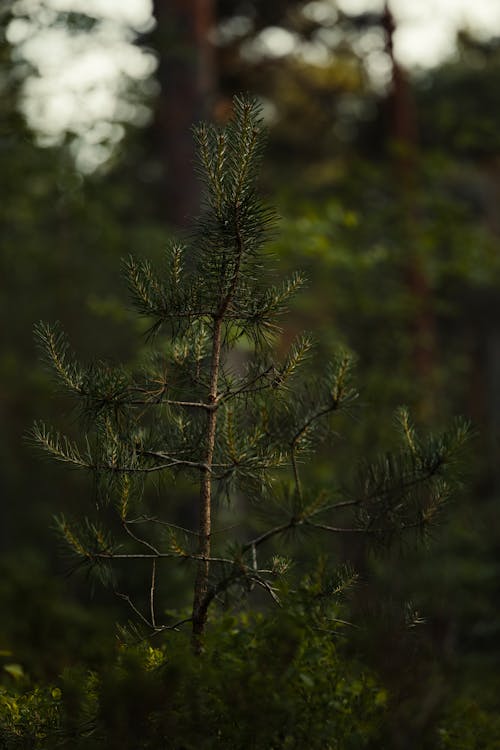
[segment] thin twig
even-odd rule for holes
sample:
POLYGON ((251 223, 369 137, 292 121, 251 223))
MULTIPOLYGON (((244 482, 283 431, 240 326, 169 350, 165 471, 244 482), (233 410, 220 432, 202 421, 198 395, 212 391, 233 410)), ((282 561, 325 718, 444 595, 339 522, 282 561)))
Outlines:
POLYGON ((316 528, 335 533, 345 533, 380 534, 393 532, 395 528, 402 531, 421 527, 424 522, 420 519, 410 523, 401 523, 393 528, 387 527, 369 527, 357 528, 335 527, 324 524, 318 524, 305 520, 303 524, 316 528))
POLYGON ((336 403, 332 403, 312 415, 293 436, 290 442, 290 456, 297 496, 301 501, 303 498, 302 488, 301 484, 296 457, 296 449, 302 436, 313 422, 323 416, 337 409, 336 403))
POLYGON ((150 628, 152 627, 152 623, 146 618, 134 604, 128 594, 124 594, 115 590, 115 595, 127 602, 134 612, 141 620, 144 623, 150 628))
POLYGON ((156 626, 154 635, 158 634, 165 631, 178 631, 180 626, 187 623, 192 622, 192 616, 180 620, 172 625, 168 625, 156 626))
POLYGON ((311 416, 302 426, 295 434, 292 438, 291 442, 291 446, 296 445, 300 438, 312 423, 321 417, 326 415, 338 409, 338 404, 334 402, 331 404, 323 408, 311 416))
POLYGON ((147 560, 169 559, 186 560, 192 560, 211 563, 216 563, 235 566, 240 566, 241 562, 228 558, 207 556, 196 554, 185 553, 181 554, 177 553, 164 553, 157 551, 151 554, 143 553, 124 553, 100 552, 92 554, 92 559, 98 559, 147 560))
POLYGON ((163 553, 159 552, 154 554, 140 553, 116 553, 108 552, 110 553, 99 552, 92 555, 93 558, 98 559, 110 559, 137 560, 142 559, 146 560, 161 559, 184 559, 185 556, 182 556, 176 553, 163 553))
POLYGON ((139 537, 131 531, 128 527, 128 522, 125 520, 122 521, 122 526, 128 535, 137 542, 154 552, 157 557, 160 554, 157 548, 149 542, 139 537))
POLYGON ((142 405, 149 406, 162 406, 166 405, 171 406, 176 406, 188 408, 199 408, 207 411, 211 411, 214 409, 214 405, 201 402, 181 401, 169 399, 158 399, 157 397, 150 399, 136 399, 123 402, 130 406, 138 406, 142 405))
POLYGON ((119 474, 144 474, 157 472, 172 468, 176 466, 183 465, 192 466, 192 462, 171 459, 170 462, 162 464, 158 464, 152 467, 122 466, 110 465, 101 465, 81 462, 78 465, 82 467, 98 473, 107 472, 119 474))
POLYGON ((206 463, 200 462, 191 461, 184 459, 177 459, 162 452, 143 450, 139 451, 140 455, 148 456, 154 458, 158 458, 169 461, 171 466, 186 466, 201 469, 199 470, 207 471, 207 467, 206 463))
POLYGON ((265 541, 274 536, 291 528, 295 525, 290 521, 285 524, 280 525, 273 528, 265 532, 259 536, 253 539, 246 543, 243 547, 244 553, 253 547, 257 547, 265 541))
POLYGON ((155 517, 149 517, 145 516, 132 519, 127 521, 128 524, 153 523, 176 529, 190 535, 197 536, 197 532, 186 528, 176 524, 164 521, 155 517))
POLYGON ((331 511, 343 508, 348 507, 359 505, 361 501, 358 499, 353 500, 343 501, 334 504, 323 506, 309 514, 309 518, 320 514, 324 512, 331 511))
POLYGON ((293 443, 291 449, 290 455, 293 473, 297 497, 301 500, 303 499, 303 495, 299 473, 296 458, 296 453, 295 451, 296 443, 293 443))
POLYGON ((261 386, 257 389, 249 390, 253 385, 273 371, 274 367, 270 365, 266 370, 259 373, 242 385, 237 389, 233 391, 229 389, 224 393, 219 396, 219 402, 222 403, 239 395, 243 394, 245 395, 251 392, 256 392, 256 390, 262 390, 271 386, 271 383, 261 386))
POLYGON ((310 521, 306 519, 302 522, 308 526, 320 529, 331 532, 338 533, 366 533, 371 530, 364 528, 356 528, 336 527, 325 524, 321 524, 310 521))
POLYGON ((269 594, 275 603, 279 606, 282 606, 279 598, 275 592, 275 590, 269 583, 269 582, 264 579, 260 578, 260 576, 254 575, 250 579, 260 586, 264 588, 269 594))
MULTIPOLYGON (((149 632, 142 637, 135 640, 134 642, 138 644, 151 639, 156 636, 166 631, 172 631, 179 632, 180 626, 192 621, 192 617, 188 617, 180 620, 172 625, 156 625, 153 630, 153 632, 149 632)), ((150 623, 149 625, 150 629, 151 627, 150 623)))
POLYGON ((328 621, 337 623, 351 627, 358 629, 359 629, 360 626, 355 624, 355 623, 338 618, 328 618, 328 621))
POLYGON ((155 615, 154 598, 155 587, 156 571, 156 559, 153 559, 152 564, 151 584, 150 591, 150 606, 151 622, 154 628, 157 628, 155 615))

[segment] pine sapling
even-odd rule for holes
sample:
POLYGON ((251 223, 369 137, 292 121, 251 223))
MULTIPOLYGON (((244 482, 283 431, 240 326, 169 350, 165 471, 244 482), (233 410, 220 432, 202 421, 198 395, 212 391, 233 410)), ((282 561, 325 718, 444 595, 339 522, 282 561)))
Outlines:
POLYGON ((69 548, 82 563, 106 575, 113 562, 149 562, 147 608, 140 608, 128 594, 120 592, 144 627, 153 635, 191 623, 194 650, 201 650, 210 606, 228 591, 262 589, 274 602, 279 600, 279 579, 287 575, 288 561, 282 556, 264 557, 264 549, 298 527, 321 534, 364 534, 376 540, 427 529, 447 495, 451 465, 469 430, 461 421, 441 436, 423 439, 417 435, 404 408, 397 414, 402 447, 372 463, 360 464, 359 479, 348 488, 318 491, 302 484, 301 466, 319 444, 331 438, 336 413, 350 408, 357 396, 351 380, 352 360, 343 353, 317 376, 307 364, 312 348, 308 337, 298 337, 284 358, 277 358, 273 350, 280 333, 280 319, 304 281, 298 273, 277 286, 270 283, 269 259, 264 246, 274 223, 274 213, 262 204, 256 187, 265 138, 258 104, 253 99, 236 97, 232 121, 222 130, 202 123, 195 131, 199 157, 199 171, 205 185, 204 206, 188 248, 174 243, 169 247, 163 268, 155 269, 147 260, 128 258, 125 273, 135 309, 148 320, 152 353, 139 373, 98 361, 84 366, 73 357, 61 328, 41 323, 36 330, 43 352, 60 386, 74 397, 80 411, 83 436, 78 443, 38 423, 33 428, 33 438, 55 460, 93 472, 101 492, 114 507, 116 523, 110 530, 91 520, 77 528, 61 517, 58 526, 69 548), (182 472, 198 487, 198 524, 195 529, 181 528, 169 514, 168 494, 163 503, 165 516, 148 513, 146 491, 151 477, 166 476, 164 487, 182 472), (274 502, 282 517, 245 540, 219 534, 213 542, 215 497, 245 497, 249 507, 248 527, 255 528, 250 511, 256 507, 260 513, 274 502), (176 622, 163 618, 168 603, 157 601, 159 563, 184 560, 194 565, 192 612, 176 622), (244 371, 235 371, 229 354, 242 341, 250 351, 244 371), (350 511, 351 523, 339 523, 350 511))

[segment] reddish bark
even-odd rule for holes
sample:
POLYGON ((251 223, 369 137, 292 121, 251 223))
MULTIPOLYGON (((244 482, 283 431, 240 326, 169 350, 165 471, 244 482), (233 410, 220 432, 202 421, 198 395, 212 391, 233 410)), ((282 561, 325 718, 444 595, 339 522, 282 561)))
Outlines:
MULTIPOLYGON (((390 133, 395 146, 395 163, 401 198, 403 203, 405 232, 408 242, 408 255, 406 269, 406 279, 409 291, 415 302, 415 310, 412 326, 414 366, 417 376, 425 383, 432 377, 435 367, 436 325, 432 305, 432 295, 427 276, 421 260, 415 248, 418 218, 415 202, 415 182, 417 163, 418 135, 417 124, 418 120, 415 102, 407 75, 394 56, 393 45, 393 37, 396 26, 391 12, 386 4, 383 19, 383 26, 386 33, 386 50, 392 62, 392 87, 390 97, 391 116, 390 133)), ((421 404, 423 412, 427 412, 432 409, 429 399, 429 390, 425 389, 426 395, 421 404)))
POLYGON ((162 164, 164 196, 164 214, 168 222, 179 227, 187 226, 199 208, 200 188, 194 173, 194 149, 191 128, 196 122, 209 117, 215 93, 215 66, 213 45, 210 40, 210 33, 215 19, 214 0, 153 0, 153 10, 157 25, 153 37, 153 42, 159 58, 158 77, 162 92, 158 98, 153 129, 154 146, 162 164))

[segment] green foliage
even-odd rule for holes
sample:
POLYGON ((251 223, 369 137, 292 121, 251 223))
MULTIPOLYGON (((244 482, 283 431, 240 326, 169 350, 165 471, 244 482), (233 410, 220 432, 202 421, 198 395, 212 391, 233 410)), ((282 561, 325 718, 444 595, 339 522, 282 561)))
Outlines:
POLYGON ((35 748, 48 748, 47 737, 57 730, 59 714, 59 700, 60 691, 56 688, 36 688, 30 692, 19 695, 13 694, 4 687, 0 687, 0 746, 6 750, 35 750, 35 748))
POLYGON ((500 719, 498 711, 498 693, 500 685, 497 660, 492 662, 490 655, 484 654, 482 658, 468 656, 464 661, 463 673, 455 684, 436 724, 437 749, 444 750, 455 748, 459 750, 479 750, 483 748, 490 750, 500 750, 500 719))
POLYGON ((495 705, 486 706, 476 699, 462 697, 455 701, 443 719, 438 729, 438 741, 437 746, 438 750, 499 750, 500 746, 500 719, 495 705))
POLYGON ((212 626, 203 655, 195 656, 185 641, 178 636, 162 649, 149 646, 122 647, 115 660, 91 674, 73 670, 66 673, 53 689, 37 689, 16 698, 5 691, 1 697, 5 748, 46 750, 70 745, 76 749, 173 750, 216 747, 228 750, 302 748, 306 745, 319 750, 352 750, 371 747, 379 736, 387 709, 388 697, 376 678, 343 652, 342 633, 346 626, 336 619, 339 605, 321 597, 321 577, 301 586, 300 595, 269 617, 255 615, 223 616, 212 626))

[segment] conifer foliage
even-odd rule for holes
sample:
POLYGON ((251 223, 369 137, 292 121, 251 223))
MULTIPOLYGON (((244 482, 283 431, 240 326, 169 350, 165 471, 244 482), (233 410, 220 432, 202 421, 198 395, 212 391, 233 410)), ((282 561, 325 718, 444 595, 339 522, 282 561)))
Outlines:
POLYGON ((274 601, 279 601, 279 580, 287 574, 290 562, 269 552, 288 531, 301 527, 320 534, 366 534, 378 541, 409 530, 424 531, 449 493, 450 466, 469 429, 461 422, 443 435, 421 440, 404 409, 397 415, 402 444, 398 452, 360 466, 359 479, 347 490, 344 476, 336 488, 318 492, 303 485, 300 468, 317 446, 331 437, 336 412, 350 408, 357 395, 351 380, 352 360, 343 353, 317 376, 309 363, 312 342, 306 337, 298 338, 282 360, 272 353, 280 330, 280 318, 304 281, 298 273, 279 285, 270 285, 265 242, 274 224, 274 213, 262 204, 256 188, 265 137, 259 107, 252 98, 235 98, 233 119, 223 130, 202 123, 195 131, 200 172, 206 188, 203 210, 188 248, 173 243, 160 270, 147 261, 129 258, 124 267, 134 307, 150 324, 151 355, 139 373, 101 363, 78 364, 60 327, 39 323, 35 333, 59 385, 74 397, 80 411, 83 436, 78 443, 39 423, 33 427, 33 439, 55 460, 93 472, 101 493, 116 511, 116 525, 108 530, 92 520, 75 529, 64 517, 57 520, 66 544, 81 562, 105 574, 115 561, 148 561, 147 612, 122 593, 143 625, 153 634, 191 623, 195 651, 202 647, 209 607, 230 590, 250 591, 260 588, 274 601), (180 529, 169 515, 169 492, 165 493, 164 515, 151 515, 144 504, 144 491, 152 476, 166 476, 162 489, 182 471, 198 488, 198 526, 194 529, 180 529), (157 577, 164 560, 186 560, 193 565, 193 603, 190 615, 177 622, 161 619, 170 602, 157 601, 157 577), (273 505, 272 523, 244 541, 212 536, 218 500, 237 496, 259 511, 260 522, 273 505), (229 352, 242 341, 250 351, 245 368, 236 368, 229 352))

